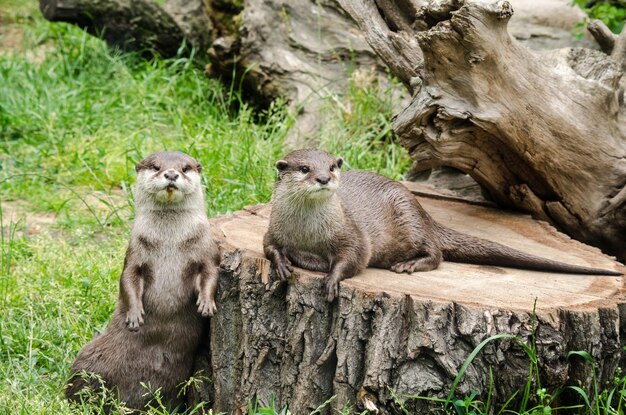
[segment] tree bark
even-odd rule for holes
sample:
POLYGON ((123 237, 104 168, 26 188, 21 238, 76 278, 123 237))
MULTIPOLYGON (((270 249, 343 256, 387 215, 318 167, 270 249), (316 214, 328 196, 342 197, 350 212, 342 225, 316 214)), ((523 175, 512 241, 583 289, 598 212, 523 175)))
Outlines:
MULTIPOLYGON (((296 269, 294 280, 281 283, 262 254, 262 238, 268 223, 270 206, 255 206, 233 215, 212 219, 214 236, 223 243, 224 256, 218 293, 218 313, 211 319, 210 366, 214 411, 234 411, 256 397, 263 403, 275 396, 277 408, 288 405, 292 413, 308 413, 335 396, 323 413, 352 404, 361 409, 374 407, 380 413, 401 413, 393 394, 406 394, 445 398, 463 362, 477 345, 491 335, 508 332, 530 345, 535 335, 542 387, 550 390, 580 381, 584 388, 592 387, 592 368, 580 360, 566 361, 565 354, 572 350, 586 350, 596 359, 599 385, 611 378, 619 362, 626 326, 620 312, 625 311, 626 297, 620 278, 565 275, 461 264, 445 263, 435 271, 406 275, 373 268, 341 283, 339 297, 332 305, 324 302, 322 274, 296 269), (536 322, 532 309, 536 298, 536 322)), ((625 269, 593 248, 572 240, 545 224, 518 214, 505 213, 479 203, 461 201, 414 184, 409 184, 426 210, 438 220, 457 230, 495 240, 531 253, 576 264, 625 269)), ((494 404, 498 409, 511 394, 526 385, 530 360, 515 340, 491 342, 476 358, 461 381, 457 396, 475 391, 488 391, 490 369, 495 377, 494 404)), ((412 413, 421 413, 440 405, 413 399, 404 405, 412 413)))
POLYGON ((613 58, 617 62, 621 65, 622 72, 626 71, 626 29, 619 35, 614 35, 606 25, 600 20, 594 20, 589 24, 588 28, 592 35, 598 42, 602 50, 613 58))
POLYGON ((405 30, 399 30, 396 14, 370 0, 339 0, 347 12, 358 22, 368 38, 381 32, 381 47, 375 42, 369 43, 395 74, 412 87, 412 103, 395 118, 393 129, 414 160, 414 172, 441 166, 454 167, 472 176, 495 201, 504 206, 521 209, 551 222, 575 238, 598 247, 622 260, 626 257, 626 131, 620 51, 616 40, 612 58, 594 50, 582 49, 565 49, 548 53, 536 53, 523 46, 507 33, 507 22, 514 12, 507 1, 491 3, 456 0, 436 2, 420 11, 405 30), (425 63, 418 67, 406 65, 408 48, 399 47, 396 53, 388 54, 388 48, 397 48, 397 37, 416 39, 425 63), (369 24, 362 24, 365 15, 369 24))
POLYGON ((180 28, 189 44, 196 48, 200 56, 205 56, 206 50, 212 43, 214 30, 203 0, 165 0, 163 8, 165 12, 171 15, 174 20, 180 28))
POLYGON ((573 34, 574 28, 586 19, 587 15, 578 7, 573 5, 571 0, 509 0, 515 12, 508 25, 508 32, 516 39, 533 50, 549 50, 567 47, 578 47, 597 48, 592 37, 583 33, 573 34))

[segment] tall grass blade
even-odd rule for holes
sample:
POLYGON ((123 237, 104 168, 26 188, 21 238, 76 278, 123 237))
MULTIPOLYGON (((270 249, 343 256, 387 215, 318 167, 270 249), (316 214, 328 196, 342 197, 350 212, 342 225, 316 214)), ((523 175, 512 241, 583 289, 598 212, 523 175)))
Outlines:
POLYGON ((446 400, 446 404, 451 404, 457 387, 466 370, 471 364, 481 350, 488 344, 493 341, 501 339, 510 339, 517 338, 513 335, 504 333, 491 336, 483 341, 478 345, 474 349, 472 352, 464 362, 459 371, 451 386, 451 389, 448 395, 446 400))

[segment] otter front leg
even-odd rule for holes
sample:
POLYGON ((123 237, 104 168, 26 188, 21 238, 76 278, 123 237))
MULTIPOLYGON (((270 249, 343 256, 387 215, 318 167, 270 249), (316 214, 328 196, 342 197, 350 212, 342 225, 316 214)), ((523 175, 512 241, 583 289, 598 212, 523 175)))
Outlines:
POLYGON ((287 256, 284 248, 276 246, 269 232, 265 234, 264 241, 264 254, 271 262, 281 280, 285 280, 289 278, 293 271, 293 266, 287 256))
POLYGON ((217 310, 215 302, 215 295, 217 288, 219 273, 217 263, 207 263, 200 265, 200 271, 196 277, 195 286, 197 294, 197 300, 198 312, 204 317, 213 316, 217 310))
POLYGON ((324 281, 326 296, 326 301, 330 303, 338 296, 339 288, 339 284, 342 280, 353 277, 355 275, 364 268, 366 264, 364 265, 357 262, 346 259, 341 259, 338 257, 332 264, 330 272, 325 276, 324 281))
POLYGON ((144 290, 144 280, 140 266, 126 266, 126 264, 120 280, 120 292, 121 298, 126 307, 126 317, 125 321, 126 327, 129 331, 138 331, 140 326, 144 325, 144 312, 142 298, 144 290))

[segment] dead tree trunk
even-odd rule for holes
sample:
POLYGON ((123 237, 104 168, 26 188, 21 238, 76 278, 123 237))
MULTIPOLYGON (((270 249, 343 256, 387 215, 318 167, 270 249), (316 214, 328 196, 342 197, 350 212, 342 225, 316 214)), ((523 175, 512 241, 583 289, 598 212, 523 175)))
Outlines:
POLYGON ((518 208, 550 221, 575 238, 598 247, 624 261, 626 255, 626 130, 622 75, 624 35, 614 41, 613 59, 597 51, 585 49, 565 49, 549 53, 536 53, 523 46, 507 33, 507 23, 514 12, 507 1, 491 3, 456 0, 437 2, 414 15, 396 13, 403 0, 376 3, 372 0, 338 0, 365 33, 372 47, 404 83, 410 85, 413 96, 412 103, 395 118, 394 130, 414 159, 414 172, 439 166, 451 166, 469 174, 501 205, 518 208), (422 65, 411 64, 420 53, 424 54, 422 65))
MULTIPOLYGON (((155 51, 166 57, 175 55, 183 39, 197 48, 201 57, 208 48, 211 64, 208 69, 212 75, 222 77, 227 84, 243 85, 243 93, 263 107, 279 97, 286 99, 297 118, 296 126, 290 131, 289 146, 296 147, 315 140, 315 134, 330 111, 323 111, 325 106, 332 106, 344 92, 352 74, 367 72, 366 78, 388 85, 387 70, 364 39, 364 34, 346 14, 336 0, 204 0, 166 0, 163 10, 151 0, 109 0, 96 2, 83 0, 40 0, 46 18, 72 22, 94 33, 103 33, 106 41, 125 50, 155 51)), ((403 61, 393 67, 394 71, 411 73, 422 59, 416 41, 409 36, 411 19, 402 15, 413 16, 426 1, 412 0, 395 6, 389 1, 380 3, 389 9, 393 18, 392 31, 386 31, 398 48, 384 48, 384 39, 376 42, 376 33, 367 35, 370 41, 375 41, 380 53, 400 53, 385 60, 389 63, 395 58, 403 61)), ((515 26, 514 34, 533 47, 543 48, 570 43, 573 39, 568 28, 547 28, 543 22, 537 20, 543 9, 526 0, 516 0, 526 11, 515 26)), ((558 19, 571 26, 573 12, 559 8, 560 0, 549 0, 545 6, 550 16, 567 15, 558 19)), ((406 98, 399 87, 399 110, 406 98)), ((372 16, 364 18, 380 19, 374 9, 372 16)), ((405 82, 408 78, 398 74, 405 82)))
POLYGON ((157 53, 165 57, 175 56, 185 38, 184 34, 171 15, 164 11, 159 5, 149 0, 104 0, 100 1, 80 0, 39 0, 41 12, 47 20, 68 22, 76 25, 97 36, 101 36, 109 44, 126 51, 139 51, 146 55, 157 53))
MULTIPOLYGON (((620 351, 624 344, 626 297, 620 278, 555 274, 452 263, 445 263, 435 271, 406 275, 373 268, 341 283, 339 297, 332 305, 324 301, 322 274, 297 269, 293 281, 280 282, 262 253, 262 238, 267 228, 270 206, 257 206, 230 216, 215 218, 212 225, 216 238, 221 240, 225 251, 217 299, 219 312, 211 320, 211 345, 210 368, 214 411, 234 411, 256 397, 267 403, 274 394, 278 408, 288 405, 293 414, 307 414, 335 395, 334 399, 323 413, 352 404, 375 413, 402 413, 392 394, 446 397, 462 363, 480 342, 497 333, 511 333, 530 345, 533 333, 536 337, 542 386, 550 391, 569 382, 579 382, 588 389, 592 381, 591 368, 580 360, 566 361, 565 354, 572 350, 586 350, 596 359, 600 385, 611 377, 620 360, 620 351), (537 322, 533 323, 532 308, 537 299, 537 322)), ((495 240, 525 251, 572 263, 618 269, 625 269, 593 249, 560 234, 544 222, 449 198, 445 194, 428 194, 414 184, 411 189, 429 197, 419 197, 424 208, 438 220, 460 231, 495 240)), ((524 386, 528 377, 529 359, 516 341, 507 340, 490 343, 467 370, 456 395, 488 391, 490 369, 495 378, 494 405, 498 409, 511 394, 524 386)), ((415 399, 404 406, 412 413, 422 413, 439 405, 415 399)))
POLYGON ((293 113, 298 115, 298 122, 289 139, 291 146, 299 146, 311 140, 324 122, 322 107, 330 104, 346 90, 351 74, 356 70, 374 73, 373 78, 381 82, 388 82, 387 70, 379 61, 352 20, 343 11, 336 0, 244 0, 239 7, 233 7, 232 2, 212 0, 207 3, 216 33, 213 44, 209 51, 212 73, 230 79, 235 75, 236 83, 243 79, 244 90, 259 102, 268 103, 280 97, 286 99, 293 113))
POLYGON ((104 38, 108 43, 123 50, 155 51, 165 57, 175 56, 183 40, 200 49, 199 55, 204 56, 206 49, 212 64, 207 68, 211 75, 222 77, 227 84, 243 85, 243 93, 261 106, 266 106, 278 97, 287 100, 297 121, 289 139, 291 146, 298 146, 312 139, 324 121, 320 109, 345 92, 351 75, 356 70, 374 73, 372 78, 384 83, 389 82, 386 68, 380 63, 356 26, 334 0, 319 1, 315 0, 246 0, 241 2, 218 0, 167 0, 163 9, 151 0, 106 0, 97 2, 86 0, 40 0, 40 7, 47 20, 70 22, 104 38))

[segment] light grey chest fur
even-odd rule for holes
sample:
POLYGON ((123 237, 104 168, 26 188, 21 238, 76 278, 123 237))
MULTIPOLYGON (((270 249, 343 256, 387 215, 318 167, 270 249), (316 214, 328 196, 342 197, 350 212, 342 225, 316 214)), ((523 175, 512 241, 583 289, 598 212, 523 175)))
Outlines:
POLYGON ((193 288, 193 282, 183 280, 190 277, 185 274, 191 264, 206 261, 202 256, 207 250, 202 248, 203 244, 211 243, 208 239, 208 222, 206 217, 194 215, 178 215, 172 218, 141 218, 136 221, 133 232, 137 238, 142 237, 145 241, 140 253, 140 259, 142 263, 147 265, 152 273, 149 287, 144 291, 144 301, 146 305, 151 304, 160 311, 168 313, 176 312, 180 305, 192 300, 193 288))
POLYGON ((272 221, 274 224, 274 238, 281 245, 288 249, 296 249, 319 254, 326 253, 335 237, 342 217, 342 212, 337 210, 332 204, 327 206, 317 206, 297 208, 277 208, 272 213, 272 221))

